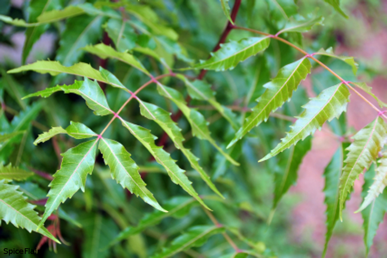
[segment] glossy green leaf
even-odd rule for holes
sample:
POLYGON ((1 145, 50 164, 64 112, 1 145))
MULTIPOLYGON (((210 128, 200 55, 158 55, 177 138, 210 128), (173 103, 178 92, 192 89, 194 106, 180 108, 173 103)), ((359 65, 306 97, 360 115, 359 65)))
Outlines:
POLYGON ((159 253, 151 257, 153 258, 157 258, 170 257, 182 251, 186 250, 191 247, 195 247, 203 245, 207 240, 210 236, 224 232, 224 228, 221 226, 196 226, 189 229, 184 233, 175 239, 174 239, 169 247, 165 248, 159 253))
POLYGON ((62 64, 66 66, 70 66, 79 61, 84 53, 81 49, 86 46, 90 44, 94 44, 102 38, 102 25, 104 21, 104 18, 100 16, 94 16, 82 15, 77 17, 71 18, 66 21, 66 26, 64 30, 61 35, 61 39, 59 43, 59 48, 57 51, 56 60, 62 64))
POLYGON ((228 20, 233 24, 234 24, 234 23, 231 18, 230 13, 230 11, 229 0, 220 0, 222 8, 223 11, 228 20))
POLYGON ((240 164, 233 159, 221 148, 215 142, 210 135, 210 132, 208 128, 208 124, 203 115, 194 109, 188 107, 182 95, 177 91, 173 89, 163 85, 159 83, 157 87, 158 91, 162 96, 166 97, 174 102, 182 112, 187 119, 191 126, 193 135, 199 137, 197 138, 203 139, 208 141, 221 153, 226 157, 228 161, 235 165, 239 165, 240 164))
POLYGON ((40 96, 41 97, 46 98, 50 96, 54 93, 59 91, 63 91, 65 93, 73 93, 78 95, 85 99, 87 105, 90 109, 94 110, 94 114, 101 116, 108 115, 113 113, 108 104, 105 96, 101 88, 97 82, 85 78, 84 81, 76 81, 71 85, 64 85, 60 86, 60 85, 50 88, 45 88, 47 89, 34 93, 30 94, 24 97, 24 98, 36 97, 40 96))
POLYGON ((348 16, 344 13, 340 7, 340 0, 323 0, 327 3, 334 7, 335 10, 340 13, 343 17, 348 18, 348 16))
MULTIPOLYGON (((226 108, 219 103, 216 99, 214 95, 215 95, 215 93, 211 88, 211 86, 207 83, 201 80, 196 80, 193 82, 189 81, 184 75, 178 74, 176 76, 183 81, 187 88, 188 92, 191 97, 191 98, 206 101, 214 107, 232 126, 235 130, 237 127, 237 125, 235 121, 235 117, 231 116, 229 112, 227 112, 226 108)), ((230 110, 231 114, 233 113, 230 110)))
POLYGON ((223 71, 229 69, 233 69, 239 63, 247 59, 248 57, 253 56, 265 50, 269 46, 270 40, 268 37, 251 37, 237 41, 233 41, 228 43, 222 44, 220 49, 214 53, 211 53, 211 58, 205 61, 201 60, 199 64, 194 65, 192 68, 195 69, 202 69, 219 71, 223 71))
POLYGON ((332 235, 333 230, 335 225, 339 218, 339 183, 342 170, 344 166, 345 154, 345 149, 350 145, 347 143, 342 143, 339 147, 333 156, 330 162, 327 166, 324 171, 323 177, 325 178, 325 185, 323 190, 325 197, 324 202, 326 205, 326 229, 324 250, 322 256, 324 258, 328 247, 329 241, 332 235))
POLYGON ((24 180, 33 175, 33 173, 31 172, 29 172, 21 168, 17 167, 12 167, 12 164, 7 165, 9 166, 3 166, 1 163, 0 166, 0 180, 15 180, 19 181, 24 180))
POLYGON ((341 60, 351 66, 353 71, 354 75, 356 75, 358 68, 358 64, 355 62, 354 57, 343 56, 339 56, 335 54, 334 55, 333 48, 331 47, 326 50, 322 49, 315 53, 317 55, 322 55, 327 56, 341 60))
POLYGON ((263 86, 266 90, 257 100, 258 104, 252 109, 252 113, 247 117, 245 122, 242 127, 239 129, 234 138, 229 144, 227 148, 229 148, 256 126, 269 118, 270 113, 282 106, 285 102, 291 98, 293 93, 297 88, 301 81, 305 79, 310 72, 311 68, 310 60, 304 58, 287 65, 280 69, 276 77, 271 82, 267 83, 263 86))
POLYGON ((42 226, 49 216, 58 208, 60 204, 66 201, 66 199, 70 198, 80 189, 84 191, 87 175, 92 173, 94 166, 96 151, 96 145, 99 140, 93 140, 80 144, 75 147, 70 149, 62 155, 63 157, 61 167, 54 175, 54 179, 50 184, 50 190, 48 194, 48 199, 46 205, 45 204, 46 209, 40 222, 38 227, 42 226))
POLYGON ((144 67, 137 58, 130 54, 125 52, 123 53, 119 52, 115 50, 111 47, 104 44, 97 44, 97 45, 84 47, 83 50, 96 55, 103 59, 109 58, 113 58, 125 63, 126 63, 143 72, 148 75, 150 74, 144 67))
POLYGON ((104 26, 105 29, 108 34, 109 38, 111 38, 114 43, 115 46, 118 51, 123 52, 133 49, 136 45, 137 37, 137 35, 134 30, 125 20, 109 19, 109 20, 104 26))
POLYGON ((181 217, 186 215, 192 206, 199 204, 193 198, 187 197, 174 197, 163 205, 168 212, 167 213, 157 210, 156 210, 151 213, 146 214, 140 221, 136 227, 130 226, 126 228, 113 240, 111 244, 113 244, 125 239, 129 236, 137 234, 141 232, 147 228, 158 224, 163 219, 171 216, 178 215, 181 217))
POLYGON ((277 205, 285 193, 286 194, 290 187, 296 183, 298 176, 298 170, 302 162, 304 157, 311 148, 311 138, 307 138, 307 139, 292 147, 282 156, 279 159, 278 169, 275 171, 273 208, 271 209, 276 209, 277 205))
POLYGON ((304 140, 308 136, 313 133, 323 125, 325 121, 331 121, 334 117, 338 118, 346 109, 350 93, 344 84, 340 83, 340 84, 328 88, 321 92, 316 98, 312 98, 304 107, 304 110, 293 125, 285 138, 281 139, 281 142, 268 154, 262 159, 259 162, 266 160, 274 156, 295 144, 300 140, 304 140))
POLYGON ((49 140, 53 137, 59 134, 67 134, 72 137, 76 139, 81 139, 90 138, 98 135, 89 128, 83 124, 82 123, 74 122, 71 121, 69 126, 65 129, 61 127, 54 127, 49 130, 49 131, 39 135, 37 139, 34 141, 34 145, 45 142, 49 140))
POLYGON ((16 227, 24 228, 29 232, 34 231, 39 233, 55 241, 56 242, 60 243, 47 229, 43 227, 37 230, 40 218, 37 213, 34 209, 35 206, 27 202, 21 191, 18 190, 19 186, 7 184, 4 180, 0 180, 0 218, 8 224, 10 222, 16 227))
POLYGON ((10 17, 4 15, 0 15, 0 21, 2 21, 8 24, 15 25, 13 26, 26 27, 34 27, 38 25, 38 23, 27 23, 25 20, 21 19, 13 19, 10 17))
POLYGON ((199 173, 201 177, 212 190, 221 197, 223 197, 221 193, 217 190, 216 186, 212 183, 210 178, 203 169, 198 162, 199 159, 188 149, 185 148, 183 144, 184 138, 181 133, 181 129, 177 125, 171 118, 168 112, 155 105, 141 101, 141 114, 145 117, 154 121, 165 131, 178 149, 180 149, 188 160, 192 168, 193 168, 199 173))
POLYGON ((50 75, 55 76, 64 73, 85 77, 109 84, 115 87, 122 88, 122 85, 117 84, 106 79, 101 73, 101 72, 93 68, 88 64, 81 62, 69 67, 61 65, 59 62, 53 61, 37 61, 37 62, 19 67, 8 71, 8 73, 17 73, 27 71, 34 71, 43 74, 49 73, 50 75))
POLYGON ((377 197, 381 194, 382 194, 387 184, 387 152, 385 151, 382 158, 380 159, 380 163, 376 170, 376 175, 373 182, 369 188, 367 195, 366 195, 362 204, 357 212, 364 210, 367 206, 374 202, 377 197))
POLYGON ((324 18, 320 16, 321 17, 317 17, 305 19, 301 17, 302 18, 295 19, 286 24, 286 26, 275 35, 277 35, 288 32, 297 32, 301 33, 310 31, 314 25, 323 25, 323 22, 324 18))
POLYGON ((139 173, 139 168, 136 164, 131 158, 130 155, 122 145, 118 142, 111 140, 102 138, 99 144, 99 148, 103 156, 105 163, 111 168, 112 178, 116 180, 122 187, 126 188, 131 192, 139 196, 147 203, 159 210, 166 212, 158 203, 151 192, 146 188, 146 184, 142 179, 139 173))
POLYGON ((378 154, 382 147, 387 136, 387 125, 380 116, 375 119, 375 120, 359 131, 353 137, 354 141, 348 148, 348 155, 345 161, 345 166, 343 169, 342 177, 340 179, 340 218, 342 218, 342 211, 348 195, 351 190, 356 179, 364 169, 368 169, 372 161, 376 160, 378 154))
POLYGON ((386 107, 387 107, 387 103, 384 102, 379 99, 376 95, 372 93, 372 87, 368 86, 366 83, 358 82, 355 83, 351 82, 351 84, 356 86, 357 87, 361 89, 367 93, 375 99, 381 108, 386 107))
MULTIPOLYGON (((387 191, 383 191, 383 193, 373 200, 370 205, 361 211, 363 219, 364 239, 366 250, 366 256, 368 256, 371 247, 379 225, 383 220, 385 214, 387 210, 387 191)), ((365 173, 364 178, 364 182, 362 191, 362 195, 363 199, 366 198, 367 192, 370 187, 372 183, 372 180, 375 175, 374 166, 370 166, 372 167, 365 173)))
POLYGON ((148 150, 158 163, 164 167, 168 173, 171 179, 174 183, 179 185, 189 194, 193 197, 201 204, 208 209, 209 209, 206 205, 201 199, 195 190, 191 185, 192 183, 185 174, 185 171, 180 168, 170 156, 170 154, 164 151, 162 147, 156 146, 155 141, 156 137, 151 134, 149 130, 134 124, 125 121, 121 119, 122 123, 139 142, 148 150))

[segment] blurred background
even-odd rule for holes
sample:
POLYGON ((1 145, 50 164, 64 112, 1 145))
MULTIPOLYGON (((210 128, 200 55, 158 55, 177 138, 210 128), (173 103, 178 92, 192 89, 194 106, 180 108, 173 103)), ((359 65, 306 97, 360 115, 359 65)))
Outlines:
MULTIPOLYGON (((219 207, 219 218, 222 222, 242 228, 244 233, 254 239, 266 254, 276 254, 280 257, 320 257, 324 244, 326 229, 325 225, 324 184, 323 173, 339 143, 328 127, 324 126, 323 130, 316 132, 311 150, 306 156, 299 170, 298 181, 283 198, 277 209, 270 226, 266 224, 272 204, 273 182, 271 168, 256 162, 264 153, 259 136, 249 139, 250 145, 241 147, 244 164, 241 168, 221 166, 210 157, 213 152, 207 144, 194 139, 188 140, 210 174, 220 182, 221 187, 238 207, 229 208, 219 207)), ((358 76, 354 77, 350 68, 346 69, 332 60, 325 60, 332 69, 348 80, 359 80, 367 82, 382 101, 387 101, 387 0, 342 0, 341 5, 348 18, 344 18, 322 0, 298 0, 299 12, 304 15, 317 12, 325 17, 324 27, 317 26, 309 33, 304 34, 303 42, 297 41, 310 53, 321 48, 333 47, 337 54, 354 56, 359 65, 358 76)), ((179 40, 185 56, 194 60, 205 59, 217 41, 227 21, 222 12, 219 2, 214 0, 181 1, 140 1, 151 6, 162 16, 169 12, 175 14, 164 19, 180 34, 179 40)), ((360 196, 363 180, 362 175, 355 183, 355 189, 345 211, 344 221, 337 223, 329 245, 327 257, 365 257, 361 214, 354 214, 361 202, 360 196)), ((264 60, 260 57, 244 62, 234 70, 220 73, 208 72, 206 79, 215 85, 219 102, 231 105, 240 105, 241 101, 235 100, 235 96, 243 97, 255 78, 255 63, 264 60)), ((47 126, 67 125, 69 121, 83 121, 93 128, 103 128, 105 122, 99 118, 95 120, 88 118, 88 113, 79 99, 59 94, 50 100, 45 100, 47 105, 57 111, 54 115, 43 114, 39 116, 39 121, 47 126)), ((87 211, 96 210, 94 205, 100 203, 97 212, 112 217, 101 202, 106 202, 113 207, 121 207, 116 203, 111 203, 97 193, 105 179, 102 167, 95 170, 102 170, 99 178, 88 182, 91 189, 84 194, 79 193, 63 205, 72 219, 87 223, 87 211), (85 211, 83 215, 77 209, 85 211)), ((25 29, 0 23, 0 63, 3 71, 22 65, 22 51, 25 39, 25 29)), ((267 16, 268 8, 265 1, 243 0, 236 22, 255 29, 274 32, 276 28, 270 28, 267 16)), ((12 76, 12 81, 20 92, 13 96, 5 89, 4 101, 11 108, 18 110, 17 97, 51 85, 51 77, 30 73, 12 76)), ((50 26, 34 45, 26 63, 47 59, 54 59, 59 47, 58 33, 63 33, 63 24, 55 24, 50 26)), ((26 147, 24 160, 35 168, 53 173, 58 165, 51 144, 46 143, 35 153, 33 145, 26 147)), ((347 116, 348 126, 358 130, 373 120, 377 113, 352 93, 347 116)), ((31 235, 21 230, 15 230, 12 225, 2 224, 0 230, 0 247, 11 246, 36 246, 39 240, 37 235, 31 235)), ((294 61, 299 54, 279 43, 272 46, 265 58, 270 70, 270 77, 274 76, 280 67, 294 61)), ((58 246, 57 257, 81 257, 82 249, 76 242, 82 230, 67 220, 61 223, 63 237, 75 245, 69 246, 58 246)), ((333 85, 331 75, 317 66, 313 72, 302 84, 309 96, 315 96, 323 88, 333 85)), ((0 0, 0 14, 28 20, 27 0, 0 0)), ((387 257, 387 224, 383 221, 378 230, 369 257, 387 257)), ((161 201, 179 191, 174 185, 164 182, 164 189, 157 189, 156 185, 163 176, 153 175, 145 179, 161 201)), ((169 229, 166 234, 174 234, 195 220, 203 220, 194 208, 188 217, 182 218, 170 229, 167 223, 160 226, 169 229)), ((211 124, 212 135, 224 140, 224 121, 219 120, 211 111, 203 111, 211 124)), ((130 199, 129 209, 135 222, 144 215, 140 208, 151 212, 150 208, 130 199)), ((21 185, 44 199, 47 183, 38 180, 28 185, 21 185)), ((113 107, 119 107, 126 96, 119 98, 115 90, 107 90, 108 98, 113 107)), ((282 135, 280 130, 270 133, 271 127, 263 125, 252 134, 266 133, 278 141, 282 135)), ((143 246, 133 240, 128 245, 134 257, 144 257, 144 251, 135 251, 143 246)), ((144 79, 134 73, 129 76, 125 85, 136 85, 144 79)), ((250 34, 233 30, 228 39, 237 39, 250 34)), ((87 54, 83 59, 97 67, 102 62, 87 54)), ((122 130, 115 134, 112 129, 110 135, 129 141, 122 130)), ((127 200, 123 191, 114 188, 119 200, 127 200)), ((120 73, 122 69, 113 63, 108 63, 107 67, 120 73)), ((151 167, 146 157, 137 157, 145 167, 151 167)), ((45 245, 42 249, 45 257, 54 257, 45 245)), ((136 121, 135 108, 131 107, 131 111, 126 114, 136 121)), ((32 140, 40 131, 35 128, 27 141, 32 140)), ((63 151, 73 144, 68 142, 59 144, 63 151)), ((11 84, 4 72, 0 83, 11 84)), ((207 258, 217 251, 207 246, 207 258)), ((113 235, 118 234, 118 226, 111 220, 114 229, 113 235)), ((115 258, 126 251, 114 250, 115 258)), ((102 31, 98 42, 104 41, 105 37, 102 31)), ((180 57, 174 65, 182 67, 180 57)), ((268 123, 275 126, 277 122, 271 118, 268 123)), ((141 243, 155 240, 135 240, 141 243)), ((160 136, 160 130, 151 131, 160 136)), ((288 124, 280 124, 284 129, 288 124)), ((145 98, 152 95, 144 93, 145 98)), ((72 4, 80 1, 68 1, 72 4)), ((122 71, 121 78, 126 78, 122 71)), ((151 67, 153 63, 145 63, 151 67)))

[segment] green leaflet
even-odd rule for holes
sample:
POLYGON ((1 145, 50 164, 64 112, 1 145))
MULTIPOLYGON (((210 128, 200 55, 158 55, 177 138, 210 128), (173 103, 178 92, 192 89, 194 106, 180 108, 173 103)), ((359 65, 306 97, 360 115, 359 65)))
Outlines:
POLYGON ((340 83, 338 85, 330 87, 321 92, 316 98, 313 98, 304 106, 304 110, 298 118, 298 119, 291 128, 290 132, 288 132, 286 137, 282 139, 280 143, 272 151, 258 162, 261 162, 270 158, 276 155, 299 141, 304 139, 322 126, 325 121, 331 121, 334 117, 338 118, 342 112, 346 110, 347 103, 349 100, 349 92, 344 84, 340 83))
POLYGON ((223 11, 228 20, 233 24, 234 24, 234 23, 231 18, 230 13, 230 11, 229 0, 220 0, 222 8, 223 11))
POLYGON ((55 173, 53 181, 49 184, 50 188, 46 205, 45 204, 46 209, 40 222, 39 227, 43 225, 47 218, 58 208, 61 203, 65 202, 67 198, 71 198, 79 189, 84 190, 87 174, 91 174, 93 170, 95 159, 96 145, 99 140, 93 140, 83 143, 82 143, 75 147, 70 149, 64 153, 60 170, 55 173))
MULTIPOLYGON (((358 64, 355 62, 354 57, 343 56, 339 56, 335 54, 334 53, 332 47, 331 47, 326 50, 322 49, 315 53, 317 55, 322 55, 327 56, 341 60, 351 66, 353 71, 354 75, 356 75, 358 68, 358 64)), ((360 86, 361 88, 363 87, 361 86, 360 86)), ((369 93, 368 90, 367 93, 369 93)))
MULTIPOLYGON (((34 0, 29 3, 29 17, 28 22, 31 23, 36 22, 39 15, 46 11, 54 9, 60 9, 62 5, 59 0, 34 0)), ((24 64, 34 44, 47 29, 49 25, 39 25, 39 26, 27 28, 25 33, 26 37, 23 47, 22 58, 22 63, 24 64)))
POLYGON ((67 134, 72 137, 76 139, 82 139, 89 138, 98 135, 82 123, 74 122, 71 121, 69 126, 65 129, 61 127, 54 127, 49 130, 49 131, 39 135, 37 139, 34 141, 34 145, 48 141, 50 139, 55 136, 59 134, 67 134))
POLYGON ((48 73, 53 76, 60 75, 58 74, 65 73, 85 77, 109 84, 115 87, 121 88, 122 86, 115 83, 107 80, 99 71, 93 68, 88 64, 80 62, 72 66, 68 67, 62 65, 58 62, 54 61, 37 61, 37 62, 19 67, 8 71, 8 73, 17 73, 25 71, 29 71, 31 70, 43 74, 48 73))
POLYGON ((0 164, 0 180, 4 180, 2 179, 9 180, 15 180, 19 181, 24 180, 33 175, 35 173, 24 171, 26 170, 16 167, 12 167, 12 163, 7 166, 3 166, 3 164, 0 164))
POLYGON ((220 233, 224 232, 224 227, 220 226, 196 226, 189 229, 184 233, 172 241, 171 245, 167 248, 165 248, 159 253, 151 257, 154 258, 159 258, 170 257, 193 246, 195 247, 203 245, 210 236, 220 233))
POLYGON ((53 240, 58 243, 60 243, 47 229, 43 227, 37 230, 36 229, 39 223, 40 218, 37 213, 34 209, 35 206, 27 202, 21 191, 18 190, 19 186, 7 184, 4 180, 0 180, 0 218, 8 224, 10 222, 16 227, 20 227, 25 229, 29 232, 34 231, 39 233, 53 240))
POLYGON ((342 218, 342 212, 347 196, 351 190, 356 179, 364 169, 368 169, 371 162, 377 159, 378 153, 381 149, 387 136, 387 126, 381 117, 377 117, 375 120, 359 131, 353 137, 354 141, 348 148, 349 153, 345 161, 345 165, 340 181, 340 218, 342 218))
POLYGON ((85 78, 84 81, 76 81, 71 85, 64 85, 60 86, 60 85, 53 87, 27 95, 23 99, 27 98, 40 96, 41 97, 46 98, 50 96, 54 93, 59 91, 63 91, 65 93, 73 93, 79 95, 84 98, 88 107, 94 111, 94 114, 101 116, 108 115, 113 113, 108 104, 105 96, 102 90, 97 82, 85 78))
POLYGON ((303 17, 299 18, 296 20, 292 20, 291 22, 287 23, 285 27, 276 34, 277 35, 288 32, 301 32, 299 33, 307 32, 311 30, 313 26, 318 25, 323 25, 323 23, 324 17, 319 16, 321 17, 316 17, 308 19, 304 19, 303 17))
POLYGON ((366 83, 358 82, 355 83, 351 82, 351 84, 356 86, 357 87, 361 89, 373 97, 377 102, 381 108, 386 107, 387 107, 387 104, 380 100, 376 95, 372 93, 372 87, 368 86, 366 83))
POLYGON ((116 224, 110 219, 104 217, 99 213, 90 213, 82 219, 82 223, 85 235, 84 240, 82 247, 82 257, 87 258, 107 258, 112 256, 110 250, 101 248, 107 243, 110 242, 117 233, 118 229, 116 224))
POLYGON ((114 43, 115 46, 118 51, 123 52, 133 49, 136 45, 137 37, 137 35, 134 30, 125 20, 109 19, 109 20, 104 26, 105 29, 108 34, 109 38, 111 38, 114 43))
POLYGON ((231 147, 234 144, 252 129, 263 121, 267 121, 269 117, 270 113, 282 106, 285 102, 291 98, 293 93, 297 88, 301 81, 305 79, 310 72, 311 68, 310 62, 306 57, 293 63, 287 65, 280 69, 276 77, 270 82, 262 86, 266 88, 265 92, 257 99, 258 104, 252 109, 252 113, 247 117, 245 122, 236 134, 233 140, 228 144, 227 148, 231 147))
POLYGON ((208 124, 202 114, 194 109, 189 108, 186 103, 182 95, 177 91, 173 89, 163 85, 159 83, 157 86, 157 89, 160 95, 166 97, 174 102, 182 112, 187 119, 191 126, 193 135, 201 139, 204 139, 208 141, 234 165, 238 165, 240 164, 233 159, 217 145, 210 135, 210 132, 207 125, 208 124))
MULTIPOLYGON (((368 256, 369 251, 373 243, 373 239, 375 236, 379 225, 383 220, 386 212, 387 202, 387 191, 383 191, 383 193, 376 198, 372 202, 368 207, 361 211, 363 219, 364 237, 364 241, 366 249, 366 255, 368 256)), ((365 181, 363 187, 362 193, 362 197, 365 198, 367 194, 367 191, 372 183, 372 180, 375 175, 374 166, 370 166, 372 167, 365 173, 364 178, 365 181)))
POLYGON ((192 168, 196 170, 200 175, 201 177, 206 183, 215 193, 224 198, 221 193, 217 190, 216 186, 212 183, 210 178, 202 168, 198 162, 199 159, 188 149, 185 148, 183 144, 184 138, 181 133, 181 129, 177 125, 171 118, 169 113, 155 105, 141 101, 140 100, 141 106, 140 104, 141 114, 145 117, 155 121, 168 135, 178 149, 180 149, 188 160, 192 168))
POLYGON ((104 17, 100 16, 94 16, 83 15, 71 18, 66 21, 66 26, 64 30, 61 35, 60 45, 57 51, 56 60, 66 66, 72 65, 80 60, 84 53, 81 49, 89 44, 94 44, 102 38, 102 25, 104 21, 104 17))
POLYGON ((22 134, 26 133, 24 132, 26 131, 15 131, 17 132, 13 132, 8 134, 7 133, 3 134, 0 135, 0 143, 4 142, 11 139, 16 136, 22 134))
POLYGON ((0 15, 0 21, 2 21, 9 24, 16 26, 23 27, 34 27, 38 25, 38 23, 26 23, 26 21, 22 19, 13 19, 10 17, 4 15, 0 15))
POLYGON ((274 197, 272 210, 276 209, 277 206, 283 195, 288 191, 290 187, 296 183, 298 176, 298 169, 301 164, 304 157, 311 148, 311 138, 307 138, 307 139, 294 146, 292 146, 288 153, 284 153, 285 155, 279 158, 279 162, 278 167, 275 172, 274 191, 274 197))
POLYGON ((255 55, 264 50, 269 46, 270 40, 268 37, 252 37, 244 39, 237 42, 233 41, 228 43, 222 44, 220 49, 214 53, 211 53, 211 58, 205 61, 201 60, 199 64, 194 65, 191 69, 202 69, 219 71, 223 71, 228 69, 232 69, 239 63, 243 61, 249 57, 255 55))
POLYGON ((147 228, 155 225, 165 218, 176 215, 180 217, 185 216, 193 205, 199 204, 193 198, 189 197, 174 197, 168 201, 163 205, 168 211, 167 213, 157 210, 155 210, 151 213, 146 214, 140 221, 136 228, 131 226, 126 228, 121 232, 119 234, 110 244, 111 245, 125 239, 129 236, 137 234, 141 232, 147 228))
POLYGON ((348 18, 348 16, 344 13, 340 7, 340 0, 323 0, 327 3, 334 7, 335 10, 340 13, 343 17, 348 18))
POLYGON ((99 148, 103 156, 105 163, 110 167, 113 179, 120 183, 122 187, 127 188, 131 192, 141 197, 144 201, 160 211, 167 212, 158 203, 151 192, 146 188, 146 184, 142 179, 139 173, 139 168, 136 164, 131 158, 131 156, 121 144, 115 141, 107 139, 102 138, 99 144, 99 148))
POLYGON ((208 209, 209 209, 199 196, 192 186, 188 178, 185 174, 185 171, 180 168, 170 156, 170 154, 164 151, 162 147, 156 146, 154 140, 157 138, 151 134, 149 130, 134 124, 125 121, 121 119, 123 126, 127 128, 130 132, 137 140, 141 142, 144 147, 148 150, 158 163, 164 167, 168 173, 171 179, 174 183, 179 185, 189 194, 193 197, 201 204, 208 209))
POLYGON ((211 88, 211 86, 207 83, 201 80, 195 80, 194 82, 190 82, 185 76, 180 74, 176 74, 176 77, 182 80, 186 86, 189 94, 192 98, 209 102, 232 126, 236 131, 237 125, 235 122, 235 118, 231 115, 230 116, 231 111, 227 112, 226 108, 221 105, 216 99, 214 95, 215 95, 215 93, 211 88))
POLYGON ((265 0, 268 5, 270 11, 271 17, 272 18, 277 21, 283 20, 285 19, 286 20, 297 13, 298 6, 296 5, 294 1, 284 0, 265 0))
POLYGON ((119 52, 115 50, 111 47, 101 43, 93 46, 89 45, 82 49, 99 57, 103 59, 109 58, 113 58, 125 63, 126 63, 143 72, 148 75, 150 75, 150 74, 144 67, 137 58, 130 54, 125 52, 123 53, 119 52))
POLYGON ((387 184, 387 151, 383 152, 383 156, 380 160, 380 164, 377 168, 376 171, 376 175, 372 184, 369 188, 367 196, 364 199, 364 201, 361 206, 357 212, 364 210, 367 206, 371 204, 379 195, 380 194, 382 194, 387 184))
POLYGON ((325 185, 323 190, 325 197, 324 202, 327 206, 326 211, 326 227, 327 229, 325 237, 325 243, 323 252, 322 257, 326 257, 325 256, 328 246, 329 241, 336 223, 339 218, 339 187, 338 189, 341 174, 344 163, 345 157, 345 151, 349 144, 350 143, 342 143, 334 154, 330 162, 325 169, 323 175, 325 179, 325 185))

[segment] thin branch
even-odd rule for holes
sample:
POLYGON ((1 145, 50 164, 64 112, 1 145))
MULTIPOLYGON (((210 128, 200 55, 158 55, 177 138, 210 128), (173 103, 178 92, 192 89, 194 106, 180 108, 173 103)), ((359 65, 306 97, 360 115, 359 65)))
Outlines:
MULTIPOLYGON (((224 237, 227 241, 237 253, 241 252, 241 251, 229 236, 225 231, 224 233, 222 233, 224 237)), ((221 226, 221 225, 210 211, 209 211, 204 207, 202 207, 202 208, 210 219, 217 227, 221 226)))
POLYGON ((387 119, 387 116, 386 116, 382 113, 380 109, 379 109, 369 101, 359 92, 351 86, 349 82, 346 81, 340 76, 332 70, 326 65, 311 55, 310 55, 305 51, 286 40, 278 36, 252 29, 236 26, 233 27, 236 29, 243 30, 262 35, 278 40, 288 45, 302 53, 313 60, 321 66, 325 68, 327 70, 333 75, 337 78, 349 88, 353 91, 359 96, 368 104, 382 116, 387 119))

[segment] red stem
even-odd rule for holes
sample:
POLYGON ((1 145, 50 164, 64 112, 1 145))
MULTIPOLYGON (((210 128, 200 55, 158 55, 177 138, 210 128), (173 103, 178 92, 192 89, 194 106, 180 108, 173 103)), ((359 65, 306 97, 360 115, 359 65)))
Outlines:
MULTIPOLYGON (((225 42, 226 39, 228 35, 235 27, 230 21, 228 21, 226 26, 221 35, 218 42, 215 46, 212 52, 215 52, 220 49, 220 45, 225 42)), ((235 20, 242 0, 235 0, 235 1, 230 17, 231 15, 231 19, 235 24, 235 20)), ((162 146, 166 144, 167 140, 169 139, 168 135, 164 132, 159 141, 158 146, 162 146)), ((179 110, 179 111, 171 116, 172 120, 176 122, 177 121, 181 118, 182 114, 182 110, 179 110)), ((202 80, 206 74, 208 70, 202 69, 197 77, 198 80, 202 80)), ((188 95, 185 102, 189 103, 190 99, 192 99, 188 95)))

